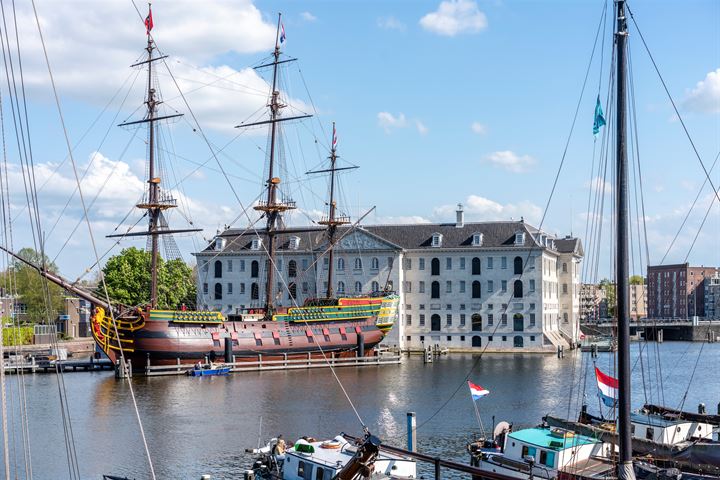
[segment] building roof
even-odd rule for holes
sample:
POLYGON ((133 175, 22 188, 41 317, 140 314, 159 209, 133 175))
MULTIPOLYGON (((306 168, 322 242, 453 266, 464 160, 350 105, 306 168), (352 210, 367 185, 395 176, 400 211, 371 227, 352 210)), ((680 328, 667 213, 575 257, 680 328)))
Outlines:
POLYGON ((518 441, 551 450, 558 451, 583 445, 601 443, 599 440, 579 434, 572 434, 563 430, 556 430, 561 433, 557 436, 550 428, 535 427, 512 432, 508 434, 509 437, 518 441), (572 436, 563 436, 563 434, 568 434, 572 436))
MULTIPOLYGON (((409 250, 435 248, 432 244, 433 236, 437 234, 443 235, 439 248, 547 248, 562 253, 574 253, 582 255, 582 245, 578 238, 567 237, 558 239, 529 225, 522 221, 506 221, 467 223, 458 228, 455 223, 375 225, 357 227, 357 232, 363 232, 389 244, 388 247, 409 250), (482 242, 480 246, 472 244, 474 234, 482 234, 482 242), (515 244, 516 233, 525 233, 523 244, 515 244), (542 245, 544 239, 547 246, 542 245)), ((321 248, 326 242, 325 228, 314 227, 289 228, 287 233, 277 234, 278 250, 290 251, 290 240, 294 235, 300 238, 299 250, 304 251, 321 248)), ((268 236, 264 232, 244 229, 228 229, 218 235, 227 241, 223 252, 236 252, 250 250, 253 239, 259 236, 264 238, 268 236)), ((351 226, 338 227, 337 235, 342 236, 351 226)), ((214 245, 210 244, 203 251, 214 251, 214 245)))

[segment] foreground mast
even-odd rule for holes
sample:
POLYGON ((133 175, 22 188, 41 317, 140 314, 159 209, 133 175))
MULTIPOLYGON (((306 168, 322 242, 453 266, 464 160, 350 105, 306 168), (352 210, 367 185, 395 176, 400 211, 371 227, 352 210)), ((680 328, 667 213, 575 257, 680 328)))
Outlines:
POLYGON ((618 477, 621 480, 635 480, 632 459, 632 442, 630 414, 631 410, 631 387, 629 323, 629 285, 628 228, 628 190, 626 128, 626 44, 628 35, 624 0, 616 0, 617 18, 617 30, 615 36, 617 51, 617 87, 616 176, 617 207, 616 222, 617 241, 616 250, 616 263, 618 351, 618 385, 619 389, 618 414, 618 428, 619 450, 618 477))

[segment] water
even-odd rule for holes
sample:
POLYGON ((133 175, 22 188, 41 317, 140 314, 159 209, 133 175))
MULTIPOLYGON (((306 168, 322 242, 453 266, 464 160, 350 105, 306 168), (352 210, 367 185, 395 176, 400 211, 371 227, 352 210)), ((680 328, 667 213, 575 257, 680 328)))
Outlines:
MULTIPOLYGON (((133 385, 158 479, 199 479, 201 474, 211 474, 213 479, 238 478, 253 459, 243 449, 257 447, 260 427, 263 439, 282 433, 289 442, 305 434, 328 439, 342 431, 357 435, 361 434, 360 424, 329 369, 250 373, 222 377, 195 378, 180 376, 133 379, 133 385)), ((514 422, 517 427, 536 425, 544 414, 576 417, 586 371, 588 375, 586 397, 592 411, 598 410, 592 366, 584 363, 579 352, 561 358, 531 354, 471 356, 467 355, 445 356, 426 366, 420 357, 407 357, 401 366, 337 369, 337 374, 366 425, 385 442, 405 446, 406 411, 418 412, 418 450, 466 462, 465 446, 479 431, 464 378, 475 364, 470 379, 492 392, 477 403, 487 428, 493 417, 514 422)), ((100 479, 104 472, 141 479, 150 477, 127 383, 115 379, 111 372, 82 373, 65 373, 64 378, 82 479, 100 479)), ((659 376, 655 360, 660 359, 666 406, 680 406, 696 362, 700 358, 684 407, 694 412, 699 402, 705 402, 713 413, 720 398, 720 384, 715 368, 720 361, 720 345, 667 342, 663 344, 647 344, 643 367, 637 362, 634 372, 633 406, 640 407, 645 400, 642 376, 652 387, 649 399, 657 403, 659 376)), ((54 375, 25 375, 34 479, 67 479, 66 453, 59 407, 57 379, 54 375)), ((22 464, 17 403, 17 377, 8 377, 11 426, 15 456, 22 464)), ((610 373, 611 354, 600 354, 597 364, 610 373)), ((640 344, 633 344, 633 356, 637 359, 640 344)))

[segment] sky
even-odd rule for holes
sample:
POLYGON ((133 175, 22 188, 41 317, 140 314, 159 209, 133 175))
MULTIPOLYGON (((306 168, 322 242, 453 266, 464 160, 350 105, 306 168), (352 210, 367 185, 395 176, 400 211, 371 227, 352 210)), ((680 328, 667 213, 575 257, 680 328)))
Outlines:
MULTIPOLYGON (((234 129, 239 123, 260 120, 269 90, 267 71, 252 69, 267 60, 274 45, 278 11, 286 34, 282 55, 299 60, 282 65, 280 91, 288 106, 284 115, 314 113, 313 119, 283 124, 283 192, 294 198, 300 208, 288 222, 305 225, 321 216, 327 191, 326 179, 306 176, 305 171, 326 167, 332 124, 336 121, 342 166, 359 166, 341 174, 340 208, 355 219, 372 209, 362 223, 453 222, 457 203, 463 203, 466 221, 524 220, 553 234, 581 236, 589 256, 599 248, 598 276, 610 275, 610 248, 611 169, 597 170, 611 132, 606 126, 596 139, 591 130, 598 95, 609 120, 613 105, 608 100, 613 2, 606 0, 560 1, 459 0, 431 1, 218 1, 160 0, 153 2, 153 38, 167 60, 155 63, 163 114, 184 113, 161 128, 162 185, 178 199, 179 208, 167 215, 173 228, 203 228, 203 233, 176 238, 186 262, 227 224, 242 228, 257 219, 250 207, 261 193, 267 142, 265 128, 234 129), (586 233, 601 223, 604 232, 598 241, 586 233), (605 206, 602 217, 594 206, 597 191, 605 206), (556 174, 558 181, 545 215, 556 174)), ((697 156, 709 169, 720 150, 720 2, 709 0, 670 1, 635 0, 628 3, 697 151, 696 155, 631 21, 629 42, 634 104, 633 143, 639 155, 644 216, 633 211, 633 233, 641 216, 648 235, 634 233, 632 273, 639 273, 644 264, 688 262, 700 265, 720 265, 720 211, 707 184, 671 250, 665 254, 706 177, 697 156)), ((124 0, 66 2, 35 0, 36 7, 73 154, 81 181, 100 261, 128 246, 145 247, 142 239, 107 240, 104 235, 145 227, 141 212, 132 208, 144 191, 146 132, 117 124, 142 118, 146 71, 129 66, 144 58, 146 4, 124 0)), ((15 3, 20 56, 14 38, 9 41, 18 86, 21 58, 34 170, 46 252, 70 279, 89 275, 95 258, 74 179, 31 4, 23 0, 15 3)), ((14 249, 33 244, 7 77, 1 79, 14 249)), ((710 175, 716 187, 720 186, 720 165, 710 175)), ((639 178, 631 179, 633 210, 639 178)))

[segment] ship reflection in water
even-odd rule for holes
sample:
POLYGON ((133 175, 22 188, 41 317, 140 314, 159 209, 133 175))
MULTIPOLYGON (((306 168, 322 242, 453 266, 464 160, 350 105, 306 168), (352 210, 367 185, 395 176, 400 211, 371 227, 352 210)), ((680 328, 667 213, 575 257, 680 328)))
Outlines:
MULTIPOLYGON (((236 374, 225 377, 134 377, 133 383, 158 478, 200 478, 201 474, 211 474, 213 479, 238 478, 254 459, 243 450, 258 446, 258 430, 262 428, 263 442, 281 432, 290 441, 305 435, 331 439, 341 430, 358 436, 362 429, 328 369, 236 374)), ((359 369, 337 369, 337 373, 369 429, 386 443, 405 446, 405 412, 417 411, 419 451, 466 462, 465 445, 479 432, 464 378, 477 358, 470 355, 451 355, 426 365, 420 357, 407 357, 402 365, 359 369), (463 387, 433 419, 423 425, 462 383, 463 387)), ((564 359, 534 354, 484 356, 470 377, 492 392, 477 403, 487 428, 495 415, 497 420, 513 420, 519 428, 537 424, 543 415, 576 416, 575 403, 586 382, 586 397, 591 409, 597 408, 592 367, 587 369, 587 383, 579 357, 569 354, 564 359), (573 398, 572 410, 567 411, 570 394, 573 398)), ((147 478, 144 454, 127 383, 115 379, 111 372, 67 373, 65 378, 82 478, 99 478, 108 471, 131 478, 147 478)), ((59 413, 55 375, 25 375, 30 420, 33 478, 53 480, 66 471, 64 442, 59 413)), ((687 386, 687 365, 694 364, 701 344, 673 343, 660 344, 665 402, 657 401, 657 388, 648 393, 648 400, 671 405, 678 405, 687 386)), ((701 402, 714 406, 720 399, 720 385, 712 368, 720 362, 720 348, 706 345, 685 405, 692 410, 701 402)), ((634 406, 641 406, 646 397, 641 387, 633 391, 634 406)), ((609 371, 610 354, 600 354, 597 365, 609 371)), ((12 394, 16 395, 16 375, 7 379, 12 394)), ((639 363, 633 373, 638 385, 643 385, 639 363)), ((19 440, 19 421, 9 422, 19 440)), ((12 402, 12 418, 19 419, 16 402, 12 402)), ((646 372, 646 378, 656 378, 654 371, 646 372)), ((637 356, 638 344, 633 344, 633 356, 637 356)))

